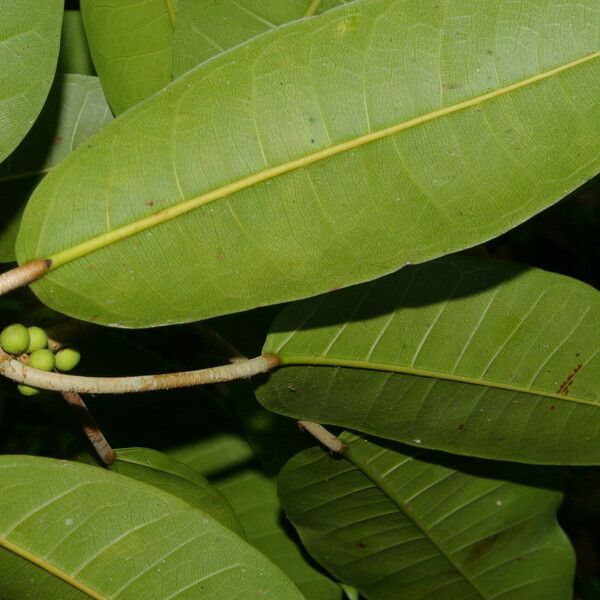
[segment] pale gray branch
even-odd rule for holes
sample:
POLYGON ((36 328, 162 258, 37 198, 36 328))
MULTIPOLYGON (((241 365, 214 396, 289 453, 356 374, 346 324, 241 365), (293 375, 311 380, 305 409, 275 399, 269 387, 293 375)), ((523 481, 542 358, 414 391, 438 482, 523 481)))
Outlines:
POLYGON ((279 359, 276 355, 266 354, 249 360, 216 367, 190 371, 164 374, 123 377, 89 377, 42 371, 28 367, 4 352, 0 350, 0 374, 15 381, 38 388, 61 392, 70 392, 100 394, 113 394, 143 392, 217 383, 251 377, 271 370, 279 365, 279 359))

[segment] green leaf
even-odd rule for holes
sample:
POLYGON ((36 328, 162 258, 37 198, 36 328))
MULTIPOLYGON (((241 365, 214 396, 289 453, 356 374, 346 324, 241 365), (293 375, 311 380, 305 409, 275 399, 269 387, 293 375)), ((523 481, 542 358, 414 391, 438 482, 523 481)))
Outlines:
POLYGON ((557 464, 598 464, 600 460, 600 294, 591 287, 570 278, 512 264, 455 256, 407 269, 371 283, 291 305, 279 313, 263 350, 280 355, 284 365, 257 392, 257 399, 269 410, 306 420, 336 424, 411 444, 458 453, 505 460, 557 464))
POLYGON ((52 271, 32 288, 45 303, 66 314, 107 324, 138 327, 194 320, 304 297, 378 277, 411 262, 421 262, 486 240, 531 217, 600 170, 600 16, 593 0, 546 0, 534 3, 473 3, 469 0, 405 2, 398 0, 359 1, 277 29, 204 63, 107 127, 40 184, 30 204, 18 239, 19 262, 41 256, 52 259, 52 271))
POLYGON ((277 495, 276 486, 268 477, 256 470, 247 470, 217 483, 218 488, 225 496, 233 507, 241 521, 248 541, 278 566, 296 584, 307 600, 340 600, 343 596, 340 586, 324 575, 307 560, 297 540, 292 538, 284 527, 282 510, 277 495))
POLYGON ((337 577, 356 586, 370 600, 467 599, 562 600, 571 597, 575 557, 568 540, 556 521, 556 510, 561 500, 552 471, 485 462, 379 444, 345 433, 342 438, 350 445, 344 458, 334 458, 319 448, 303 451, 286 464, 280 475, 279 492, 283 506, 311 554, 337 577))
POLYGON ((226 498, 203 477, 187 466, 157 451, 147 448, 126 448, 117 450, 117 458, 110 468, 118 473, 156 487, 183 500, 191 506, 205 513, 238 535, 244 537, 244 531, 236 514, 226 498))
MULTIPOLYGON (((173 42, 173 76, 177 77, 216 55, 272 29, 305 16, 311 4, 310 0, 287 0, 283 2, 264 2, 264 0, 217 0, 209 3, 182 0, 177 5, 177 16, 173 42)), ((328 0, 317 5, 317 14, 343 3, 345 0, 328 0)))
POLYGON ((57 68, 59 72, 89 75, 94 75, 95 71, 89 49, 80 10, 66 10, 63 17, 62 30, 57 68))
POLYGON ((167 450, 169 456, 187 465, 195 471, 206 477, 218 477, 224 472, 230 472, 254 462, 255 456, 252 449, 242 437, 230 431, 216 432, 209 436, 198 440, 178 445, 167 450))
POLYGON ((42 590, 45 598, 146 598, 151 590, 160 590, 161 598, 175 597, 232 599, 242 597, 259 597, 301 600, 302 596, 280 570, 238 536, 187 503, 156 488, 96 467, 36 457, 0 456, 0 569, 3 575, 0 581, 0 598, 23 598, 33 590, 42 590))
POLYGON ((14 246, 22 213, 30 195, 42 176, 59 163, 76 147, 113 119, 98 79, 90 76, 67 74, 60 74, 56 78, 45 104, 35 124, 17 148, 0 166, 0 195, 2 199, 3 220, 0 226, 0 262, 16 260, 14 246))
POLYGON ((111 107, 115 115, 122 112, 163 88, 171 81, 172 65, 171 45, 173 36, 174 12, 172 0, 81 0, 81 12, 93 61, 111 107))
POLYGON ((0 0, 0 71, 2 75, 0 82, 0 161, 10 154, 31 127, 42 107, 52 82, 58 56, 63 0, 0 0))

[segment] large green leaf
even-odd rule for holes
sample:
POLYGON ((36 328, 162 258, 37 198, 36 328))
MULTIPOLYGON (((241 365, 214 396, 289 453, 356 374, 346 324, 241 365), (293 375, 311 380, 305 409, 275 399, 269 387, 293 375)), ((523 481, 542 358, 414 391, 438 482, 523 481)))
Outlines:
POLYGON ((0 165, 0 191, 3 218, 0 224, 0 261, 9 261, 16 260, 14 246, 22 212, 31 193, 42 176, 59 163, 76 147, 113 119, 98 79, 94 77, 82 75, 60 74, 56 78, 43 109, 34 125, 15 151, 0 165))
POLYGON ((374 282, 288 306, 276 320, 263 350, 278 354, 285 364, 257 391, 258 400, 268 409, 297 418, 341 425, 402 442, 464 454, 516 461, 558 464, 600 464, 600 293, 589 286, 566 277, 510 264, 457 256, 410 268, 374 282))
POLYGON ((28 207, 17 245, 19 262, 40 256, 52 259, 52 272, 32 287, 42 300, 63 313, 108 324, 139 327, 192 320, 307 296, 377 277, 411 262, 420 262, 478 243, 512 227, 553 202, 600 170, 600 15, 593 0, 541 0, 525 3, 476 3, 469 0, 424 1, 372 0, 356 2, 279 28, 207 61, 116 121, 66 161, 39 186, 28 207))
POLYGON ((0 571, 0 598, 24 598, 34 590, 42 590, 45 598, 79 598, 84 597, 120 599, 154 598, 225 599, 258 597, 302 600, 302 596, 286 576, 268 560, 239 537, 211 518, 177 498, 148 485, 98 468, 80 464, 34 457, 5 456, 0 458, 0 571))
POLYGON ((81 0, 81 12, 93 61, 112 109, 118 114, 161 89, 171 81, 172 65, 171 45, 173 36, 174 18, 173 0, 81 0))
POLYGON ((62 0, 0 0, 0 103, 0 162, 11 153, 30 128, 41 109, 52 82, 58 56, 63 4, 62 0))
POLYGON ((344 596, 341 587, 324 575, 307 560, 297 540, 292 538, 284 526, 284 520, 275 485, 268 477, 256 470, 247 470, 217 483, 218 488, 226 497, 240 518, 248 541, 278 566, 298 587, 308 600, 339 600, 344 596))
POLYGON ((110 468, 118 473, 157 487, 162 490, 182 499, 191 506, 205 513, 229 529, 243 537, 244 531, 238 517, 225 497, 203 477, 187 466, 157 451, 147 448, 124 448, 117 451, 116 459, 110 468))
MULTIPOLYGON (((217 0, 209 3, 192 0, 179 0, 177 4, 177 13, 175 30, 173 38, 173 76, 177 77, 216 55, 263 33, 304 16, 312 5, 311 0, 293 0, 264 2, 264 0, 217 0)), ((347 0, 327 0, 318 4, 314 14, 319 14, 347 0)))
POLYGON ((571 597, 574 568, 574 555, 567 538, 556 522, 556 511, 562 494, 544 487, 555 485, 551 472, 507 464, 489 463, 382 445, 344 433, 349 448, 343 459, 334 458, 319 448, 304 451, 292 459, 280 473, 279 494, 285 509, 311 554, 339 578, 354 585, 370 600, 457 599, 564 600, 571 597))

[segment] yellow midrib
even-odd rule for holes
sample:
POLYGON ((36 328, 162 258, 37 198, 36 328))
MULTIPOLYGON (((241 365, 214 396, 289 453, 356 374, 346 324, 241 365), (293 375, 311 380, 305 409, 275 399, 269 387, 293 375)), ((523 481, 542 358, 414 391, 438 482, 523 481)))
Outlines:
POLYGON ((174 29, 176 25, 176 13, 175 8, 173 2, 173 0, 165 0, 168 14, 171 24, 172 28, 174 29))
POLYGON ((450 106, 442 108, 391 126, 359 136, 350 140, 324 148, 308 155, 257 172, 233 182, 172 206, 152 215, 147 216, 49 256, 43 257, 51 260, 51 271, 69 262, 150 228, 169 221, 190 211, 268 180, 291 172, 336 155, 391 136, 408 129, 478 105, 545 80, 600 57, 600 50, 566 64, 538 74, 526 79, 450 106))
POLYGON ((423 535, 439 552, 481 598, 486 599, 485 595, 465 568, 453 558, 451 553, 446 550, 442 543, 437 541, 432 532, 412 509, 408 503, 401 499, 395 489, 391 486, 386 478, 376 471, 368 460, 363 460, 362 455, 357 456, 354 451, 351 441, 343 456, 350 462, 371 481, 374 485, 378 487, 382 492, 413 524, 423 535))
POLYGON ((417 368, 409 366, 375 362, 364 360, 348 359, 328 357, 281 355, 274 353, 279 357, 281 367, 290 366, 314 366, 350 368, 392 373, 434 379, 509 391, 544 397, 551 399, 587 405, 600 409, 600 403, 573 397, 561 394, 498 382, 417 368))
POLYGON ((311 4, 309 6, 306 11, 304 16, 307 17, 313 16, 317 11, 320 5, 321 1, 322 0, 312 0, 311 4))
POLYGON ((77 580, 63 570, 42 558, 3 537, 0 537, 0 547, 3 547, 9 551, 33 564, 54 576, 87 595, 95 600, 107 600, 107 598, 85 584, 77 580))

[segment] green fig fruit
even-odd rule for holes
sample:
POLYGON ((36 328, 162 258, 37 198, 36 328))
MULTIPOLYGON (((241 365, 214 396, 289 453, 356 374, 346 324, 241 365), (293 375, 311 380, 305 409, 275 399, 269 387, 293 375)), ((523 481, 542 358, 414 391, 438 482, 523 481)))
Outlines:
POLYGON ((27 351, 30 341, 29 331, 24 325, 16 323, 5 327, 0 334, 0 345, 5 352, 16 355, 19 355, 27 351))
POLYGON ((45 331, 41 327, 33 326, 28 328, 30 338, 28 350, 29 353, 32 353, 38 350, 46 348, 48 343, 48 337, 45 331))
POLYGON ((59 350, 55 356, 55 366, 57 370, 64 371, 69 371, 73 369, 79 363, 81 356, 77 350, 73 348, 66 348, 59 350))
POLYGON ((50 350, 46 349, 40 349, 35 351, 31 354, 29 358, 28 365, 33 368, 44 371, 50 371, 54 369, 55 363, 55 356, 50 350))

